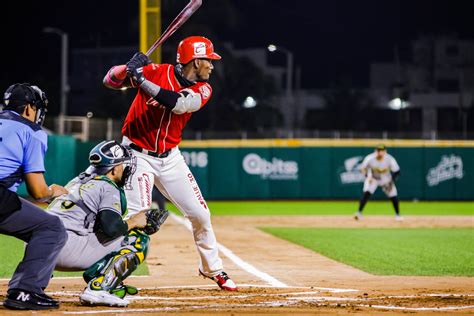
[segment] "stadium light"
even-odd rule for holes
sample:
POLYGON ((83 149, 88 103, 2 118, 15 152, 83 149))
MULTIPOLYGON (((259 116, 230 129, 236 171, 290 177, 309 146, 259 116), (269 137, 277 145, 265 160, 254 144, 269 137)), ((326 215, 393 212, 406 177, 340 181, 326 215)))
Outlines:
POLYGON ((393 110, 400 110, 406 108, 410 106, 410 102, 407 101, 400 98, 394 98, 388 102, 388 107, 393 110))
POLYGON ((68 84, 68 34, 60 29, 51 27, 44 27, 42 31, 45 33, 49 33, 58 35, 61 39, 61 77, 60 75, 61 81, 60 87, 61 92, 60 105, 60 115, 63 116, 67 115, 67 94, 69 89, 68 84))
POLYGON ((277 50, 277 47, 275 45, 271 44, 269 45, 267 46, 269 47, 267 47, 270 52, 273 52, 277 50))
POLYGON ((243 105, 243 107, 246 108, 252 108, 256 106, 258 102, 256 102, 258 101, 251 96, 249 96, 244 100, 243 105))
POLYGON ((293 53, 289 50, 281 46, 277 46, 273 44, 269 44, 267 48, 269 52, 274 52, 279 51, 283 52, 286 56, 286 63, 287 61, 286 70, 286 93, 288 98, 292 98, 292 89, 293 67, 293 59, 294 61, 293 53))

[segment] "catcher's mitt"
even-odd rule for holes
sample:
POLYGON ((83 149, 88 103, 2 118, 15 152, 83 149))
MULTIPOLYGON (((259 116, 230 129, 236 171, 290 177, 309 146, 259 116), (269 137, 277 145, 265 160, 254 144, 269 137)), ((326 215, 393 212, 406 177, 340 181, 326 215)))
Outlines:
POLYGON ((144 232, 149 235, 156 233, 160 228, 160 226, 164 223, 167 218, 169 214, 169 211, 165 210, 153 209, 151 209, 146 212, 147 222, 146 226, 143 229, 144 232))

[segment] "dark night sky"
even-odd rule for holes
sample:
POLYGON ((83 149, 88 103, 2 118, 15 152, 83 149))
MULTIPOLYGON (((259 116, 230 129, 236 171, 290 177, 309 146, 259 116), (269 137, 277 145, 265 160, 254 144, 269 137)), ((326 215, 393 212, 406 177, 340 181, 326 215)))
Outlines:
MULTIPOLYGON (((302 66, 304 88, 328 87, 342 77, 349 76, 356 87, 368 84, 368 65, 370 61, 387 61, 393 59, 393 48, 396 43, 403 49, 409 41, 421 34, 457 34, 462 38, 474 39, 474 1, 382 0, 283 1, 277 0, 203 0, 203 5, 192 19, 204 25, 207 20, 212 30, 203 33, 221 41, 229 41, 239 48, 265 46, 270 43, 279 44, 295 52, 295 64, 302 66), (230 25, 219 25, 219 9, 228 6, 238 10, 225 18, 231 21, 230 25)), ((70 34, 71 48, 95 46, 134 45, 138 40, 138 0, 94 0, 75 1, 3 1, 1 11, 2 69, 0 81, 2 91, 12 81, 47 81, 59 82, 59 37, 40 32, 45 25, 61 28, 70 34)), ((182 9, 188 0, 174 0, 176 7, 182 9)), ((169 17, 174 17, 179 10, 171 12, 169 8, 163 7, 169 17)))

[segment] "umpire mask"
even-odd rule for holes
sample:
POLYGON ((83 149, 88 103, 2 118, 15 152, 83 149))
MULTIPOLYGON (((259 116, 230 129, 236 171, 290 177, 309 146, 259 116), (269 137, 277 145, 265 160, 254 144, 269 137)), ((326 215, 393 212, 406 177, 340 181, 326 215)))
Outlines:
POLYGON ((35 100, 34 104, 37 110, 36 114, 35 123, 41 125, 42 127, 47 112, 48 100, 45 93, 37 86, 31 86, 35 93, 35 100))

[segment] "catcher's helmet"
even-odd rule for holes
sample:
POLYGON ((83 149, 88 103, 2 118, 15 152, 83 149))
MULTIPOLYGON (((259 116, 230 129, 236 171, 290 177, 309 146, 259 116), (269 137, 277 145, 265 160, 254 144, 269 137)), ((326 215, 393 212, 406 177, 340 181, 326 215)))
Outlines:
POLYGON ((94 147, 90 152, 89 157, 89 161, 95 172, 100 175, 105 175, 114 167, 123 163, 125 164, 121 184, 124 185, 130 176, 135 172, 136 166, 136 159, 128 149, 114 140, 107 141, 103 141, 94 147))
POLYGON ((5 110, 16 110, 21 107, 29 104, 35 107, 37 110, 35 122, 41 126, 44 121, 45 115, 47 111, 48 101, 45 93, 37 86, 26 83, 17 83, 12 85, 5 91, 3 101, 5 110))
POLYGON ((199 36, 192 36, 186 38, 179 43, 177 51, 177 63, 184 64, 188 63, 194 59, 205 59, 220 60, 221 56, 214 52, 214 48, 211 41, 205 37, 199 36))

